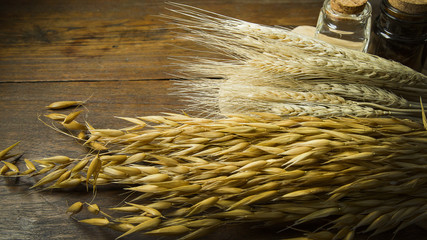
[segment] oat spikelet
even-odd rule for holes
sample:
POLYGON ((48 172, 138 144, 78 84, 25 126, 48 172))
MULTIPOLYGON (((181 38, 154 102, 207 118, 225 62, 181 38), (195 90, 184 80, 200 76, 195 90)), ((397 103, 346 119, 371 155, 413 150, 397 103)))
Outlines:
MULTIPOLYGON (((109 227, 124 232, 123 236, 140 231, 144 234, 173 235, 183 235, 184 239, 201 235, 223 224, 246 222, 257 224, 266 222, 299 228, 310 222, 325 221, 330 223, 317 231, 307 229, 306 237, 345 238, 366 232, 373 235, 390 230, 400 230, 425 218, 424 212, 427 208, 425 170, 425 147, 427 134, 423 125, 406 119, 392 118, 321 118, 303 115, 287 118, 264 112, 257 112, 250 115, 235 112, 221 119, 194 118, 187 115, 173 114, 135 118, 130 120, 144 127, 120 131, 91 128, 86 133, 98 134, 97 141, 110 144, 109 150, 101 153, 93 152, 78 160, 60 156, 35 160, 41 170, 30 164, 26 167, 39 175, 45 175, 36 185, 41 186, 57 180, 50 188, 66 188, 81 184, 102 185, 109 184, 120 186, 126 191, 132 192, 132 196, 124 206, 108 208, 113 214, 103 213, 94 202, 88 208, 89 212, 101 214, 109 218, 96 218, 81 221, 90 224, 109 227)), ((3 165, 2 175, 11 176, 15 173, 12 166, 3 165)), ((70 209, 71 214, 77 213, 81 207, 81 203, 70 209)))

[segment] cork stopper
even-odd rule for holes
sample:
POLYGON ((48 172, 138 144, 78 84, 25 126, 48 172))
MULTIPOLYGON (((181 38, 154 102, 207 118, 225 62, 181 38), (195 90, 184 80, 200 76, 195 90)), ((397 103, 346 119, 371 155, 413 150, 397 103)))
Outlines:
MULTIPOLYGON (((367 2, 367 0, 331 0, 330 2, 331 8, 335 11, 346 14, 356 14, 362 12, 367 2)), ((422 1, 424 0, 419 0, 422 1)))
POLYGON ((390 5, 391 5, 395 8, 403 12, 410 14, 423 14, 427 13, 427 1, 425 0, 389 0, 390 5))

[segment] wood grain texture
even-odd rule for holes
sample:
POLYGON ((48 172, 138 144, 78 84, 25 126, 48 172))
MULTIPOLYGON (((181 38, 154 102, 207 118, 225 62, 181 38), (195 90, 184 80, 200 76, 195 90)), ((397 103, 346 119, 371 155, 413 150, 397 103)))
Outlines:
MULTIPOLYGON (((58 155, 66 155, 72 157, 80 157, 87 151, 72 139, 51 129, 38 120, 39 116, 52 112, 44 107, 54 101, 69 99, 84 100, 90 98, 87 104, 87 115, 79 117, 79 121, 89 121, 93 126, 104 127, 122 127, 126 125, 125 121, 113 117, 116 116, 139 116, 155 114, 166 111, 175 111, 183 107, 176 97, 169 96, 168 88, 172 85, 170 81, 158 80, 148 81, 108 81, 86 82, 44 82, 4 83, 0 84, 0 97, 1 101, 0 116, 0 130, 2 137, 0 148, 10 145, 19 140, 23 141, 12 151, 19 154, 23 153, 25 158, 32 159, 58 155)), ((120 235, 118 232, 77 223, 65 213, 68 204, 72 204, 76 201, 90 202, 94 196, 84 188, 73 190, 46 191, 40 192, 28 189, 37 179, 22 177, 16 180, 12 178, 0 178, 0 197, 1 201, 0 212, 0 239, 113 239, 120 235)), ((120 203, 123 199, 115 189, 107 188, 99 192, 96 202, 102 206, 113 206, 120 203)), ((71 112, 71 108, 54 112, 71 112)), ((139 239, 136 235, 123 239, 139 239)), ((17 164, 23 166, 22 158, 17 164)))
MULTIPOLYGON (((186 45, 169 31, 169 26, 157 15, 168 12, 164 1, 138 1, 132 0, 110 1, 65 1, 43 0, 32 1, 14 0, 0 2, 0 73, 0 81, 6 82, 27 81, 109 80, 165 79, 169 77, 169 56, 183 55, 183 49, 175 46, 186 45)), ((321 0, 306 0, 295 2, 290 0, 282 1, 253 1, 235 1, 211 0, 209 1, 179 1, 181 2, 234 17, 263 24, 278 25, 297 25, 306 24, 315 25, 321 0)))
MULTIPOLYGON (((146 0, 93 0, 89 1, 77 0, 64 1, 44 0, 1 0, 0 5, 0 137, 0 150, 20 140, 22 142, 12 151, 30 159, 59 155, 75 157, 85 154, 85 150, 72 139, 45 126, 38 118, 42 115, 51 112, 44 107, 52 102, 62 100, 89 100, 87 104, 87 114, 78 117, 80 121, 86 120, 96 127, 107 128, 123 127, 126 123, 113 116, 131 117, 180 111, 186 107, 177 96, 171 95, 170 66, 169 56, 189 54, 180 47, 188 44, 178 39, 156 15, 166 12, 164 1, 146 0)), ((108 229, 79 224, 65 213, 66 206, 76 201, 92 201, 93 195, 82 187, 72 191, 65 190, 40 192, 28 189, 37 179, 22 178, 0 178, 0 240, 19 239, 25 240, 68 239, 96 240, 113 239, 121 234, 108 229)), ((315 25, 322 0, 223 0, 189 1, 181 2, 240 19, 268 25, 315 25)), ((225 226, 204 239, 278 239, 297 236, 295 231, 282 231, 282 227, 261 228, 247 224, 225 226)), ((102 207, 114 206, 124 200, 116 188, 103 188, 96 197, 96 202, 102 207)), ((395 235, 395 240, 412 239, 423 239, 425 231, 415 225, 395 235)), ((154 237, 147 237, 136 234, 123 239, 165 239, 154 237)), ((391 239, 392 234, 387 233, 370 239, 391 239)), ((358 239, 367 239, 366 235, 358 239)), ((23 164, 21 159, 18 164, 23 164)))
MULTIPOLYGON (((128 123, 122 120, 114 118, 114 116, 139 116, 155 114, 168 111, 178 111, 184 107, 177 97, 171 96, 168 91, 171 86, 171 82, 162 80, 151 80, 149 81, 109 81, 87 82, 70 82, 6 83, 0 84, 0 97, 1 101, 0 116, 0 127, 3 140, 0 147, 13 144, 18 139, 23 140, 19 146, 25 153, 26 158, 38 158, 55 153, 71 154, 76 157, 75 152, 80 148, 73 148, 73 144, 69 145, 71 138, 56 132, 43 124, 38 117, 53 112, 44 108, 52 102, 64 100, 88 100, 86 106, 88 110, 86 115, 80 116, 79 121, 87 121, 97 128, 120 127, 128 123), (67 148, 59 148, 53 144, 61 144, 67 148)), ((74 109, 55 110, 57 112, 68 113, 74 109)), ((79 154, 83 153, 81 149, 79 154)))

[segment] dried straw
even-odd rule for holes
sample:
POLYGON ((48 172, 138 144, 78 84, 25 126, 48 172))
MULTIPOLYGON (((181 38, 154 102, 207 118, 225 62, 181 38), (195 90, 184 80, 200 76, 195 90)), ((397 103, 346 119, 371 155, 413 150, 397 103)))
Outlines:
MULTIPOLYGON (((149 235, 170 235, 184 239, 200 238, 211 230, 225 224, 246 222, 261 225, 276 224, 285 229, 297 227, 310 232, 301 234, 310 239, 333 239, 350 238, 355 235, 366 232, 373 236, 385 231, 399 231, 426 218, 427 205, 425 163, 427 135, 423 125, 409 120, 393 118, 337 118, 325 119, 308 116, 285 118, 269 113, 255 113, 251 115, 235 114, 222 119, 195 118, 178 114, 166 114, 162 116, 147 116, 136 118, 121 118, 132 124, 126 131, 91 128, 85 131, 85 139, 79 139, 80 130, 67 129, 82 145, 93 136, 106 150, 93 152, 81 159, 72 159, 62 156, 26 161, 25 170, 5 163, 6 169, 0 173, 5 176, 43 176, 34 186, 43 189, 56 188, 67 188, 86 183, 93 186, 112 184, 120 186, 131 194, 124 205, 102 211, 95 203, 88 205, 88 211, 100 216, 79 221, 83 223, 108 227, 124 232, 120 237, 138 232, 149 235), (324 223, 320 229, 305 229, 306 223, 315 224, 320 221, 324 223)), ((71 206, 67 211, 77 217, 83 205, 79 202, 71 206)), ((60 128, 62 120, 56 120, 60 128)))

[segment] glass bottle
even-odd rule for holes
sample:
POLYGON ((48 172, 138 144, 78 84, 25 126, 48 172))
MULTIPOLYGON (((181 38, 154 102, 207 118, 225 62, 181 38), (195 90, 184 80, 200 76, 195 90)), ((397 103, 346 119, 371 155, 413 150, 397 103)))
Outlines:
POLYGON ((366 52, 370 38, 371 26, 371 14, 372 10, 371 6, 367 0, 325 0, 319 15, 315 33, 315 37, 321 40, 337 45, 360 51, 366 52))
POLYGON ((368 52, 379 56, 399 62, 418 71, 422 70, 426 59, 427 53, 426 40, 427 42, 427 2, 419 4, 412 4, 407 0, 383 0, 380 7, 380 13, 373 25, 373 32, 371 41, 368 52))

